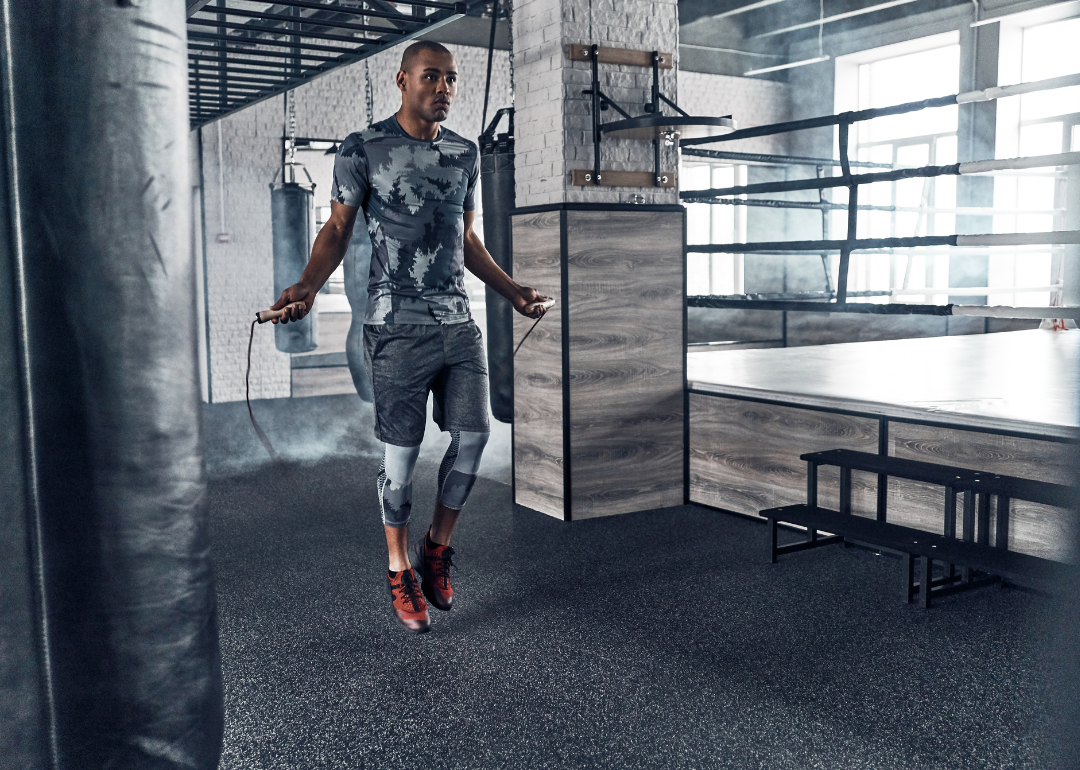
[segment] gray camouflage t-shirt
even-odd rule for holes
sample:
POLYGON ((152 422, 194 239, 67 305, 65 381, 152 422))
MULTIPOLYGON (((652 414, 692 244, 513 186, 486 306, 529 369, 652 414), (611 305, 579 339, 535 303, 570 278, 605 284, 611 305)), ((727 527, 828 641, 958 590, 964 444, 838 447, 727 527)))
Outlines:
POLYGON ((479 156, 476 144, 443 127, 434 141, 414 139, 391 117, 345 138, 336 157, 331 198, 339 203, 363 209, 372 246, 365 324, 428 324, 465 322, 471 319, 464 283, 463 212, 475 209, 474 194, 479 174, 479 156))

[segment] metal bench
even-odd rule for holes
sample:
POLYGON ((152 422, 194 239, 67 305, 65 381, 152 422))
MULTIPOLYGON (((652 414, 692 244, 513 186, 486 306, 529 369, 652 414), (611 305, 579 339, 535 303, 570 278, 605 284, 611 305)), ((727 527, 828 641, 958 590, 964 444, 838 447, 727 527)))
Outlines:
POLYGON ((1061 507, 1070 506, 1072 490, 1068 486, 924 462, 848 450, 832 450, 801 455, 808 464, 806 504, 767 509, 759 513, 769 521, 771 563, 780 555, 836 543, 855 542, 899 553, 905 558, 905 602, 918 596, 921 607, 929 607, 933 597, 968 589, 1003 579, 1048 592, 1077 569, 1069 565, 1008 550, 1008 514, 1010 501, 1017 499, 1061 507), (889 476, 938 485, 945 487, 944 535, 887 522, 886 501, 887 480, 889 476), (851 513, 851 474, 854 470, 878 474, 878 494, 876 518, 857 516, 851 513), (817 468, 823 464, 840 467, 840 511, 834 511, 817 506, 817 468), (808 535, 804 541, 786 545, 777 545, 777 526, 780 522, 805 527, 808 535), (964 494, 962 539, 956 539, 956 494, 964 494), (989 541, 989 515, 991 498, 997 498, 997 518, 993 546, 989 541), (939 560, 946 568, 942 578, 933 579, 933 564, 939 560), (923 560, 917 582, 915 572, 915 558, 923 560))

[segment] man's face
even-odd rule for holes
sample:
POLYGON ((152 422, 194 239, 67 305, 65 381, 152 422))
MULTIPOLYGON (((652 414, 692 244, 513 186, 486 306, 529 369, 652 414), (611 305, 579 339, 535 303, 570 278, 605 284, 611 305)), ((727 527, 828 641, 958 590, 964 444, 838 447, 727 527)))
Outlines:
POLYGON ((457 75, 456 64, 452 55, 421 50, 409 66, 408 71, 399 71, 397 75, 397 84, 402 93, 402 103, 405 108, 427 122, 441 122, 446 119, 456 94, 457 75))

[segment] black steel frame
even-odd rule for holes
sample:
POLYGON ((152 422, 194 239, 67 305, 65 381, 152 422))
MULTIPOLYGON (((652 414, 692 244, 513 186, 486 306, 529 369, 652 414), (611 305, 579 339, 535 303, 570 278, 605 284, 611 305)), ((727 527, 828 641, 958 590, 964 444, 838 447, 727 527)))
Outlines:
POLYGON ((431 0, 409 0, 410 14, 383 0, 364 0, 347 4, 342 0, 276 0, 261 9, 244 0, 213 0, 212 2, 188 2, 188 41, 190 117, 192 129, 304 84, 340 66, 350 64, 428 32, 466 14, 465 2, 438 2, 431 0))
MULTIPOLYGON (((911 178, 958 175, 960 164, 893 170, 878 173, 852 174, 851 168, 859 163, 849 159, 849 137, 851 124, 870 119, 957 104, 956 94, 888 107, 863 110, 744 129, 726 135, 681 140, 680 147, 770 135, 808 129, 837 126, 839 134, 839 160, 802 159, 817 165, 839 165, 842 173, 837 177, 823 177, 685 192, 679 194, 683 201, 731 204, 724 196, 772 193, 847 187, 849 200, 846 205, 828 203, 764 201, 745 204, 828 210, 845 207, 848 213, 846 239, 840 240, 800 241, 746 244, 716 244, 688 247, 688 251, 698 253, 781 253, 793 251, 840 252, 835 303, 797 303, 811 307, 797 307, 792 302, 706 298, 700 300, 715 299, 713 303, 693 302, 698 307, 735 307, 772 310, 809 310, 813 312, 857 312, 903 314, 951 315, 951 306, 904 304, 877 305, 849 304, 848 279, 850 256, 853 251, 869 249, 956 245, 956 236, 932 236, 916 238, 857 239, 858 210, 868 210, 858 202, 860 185, 911 178)), ((713 151, 704 157, 717 157, 735 154, 713 151)), ((703 155, 702 151, 688 150, 695 155, 703 155)))
MULTIPOLYGON (((582 95, 591 96, 593 155, 593 169, 591 181, 593 185, 601 185, 601 170, 600 165, 602 136, 605 126, 601 119, 600 113, 611 107, 625 119, 630 121, 634 118, 614 100, 601 91, 599 80, 599 45, 593 44, 590 48, 591 71, 592 81, 591 88, 582 91, 582 95)), ((659 82, 659 74, 660 52, 653 50, 651 54, 652 80, 650 102, 644 105, 646 115, 658 116, 662 114, 662 103, 667 105, 686 118, 692 117, 661 92, 659 82)), ((652 139, 654 166, 653 183, 655 187, 661 186, 669 180, 661 173, 660 160, 660 138, 656 137, 652 139)))

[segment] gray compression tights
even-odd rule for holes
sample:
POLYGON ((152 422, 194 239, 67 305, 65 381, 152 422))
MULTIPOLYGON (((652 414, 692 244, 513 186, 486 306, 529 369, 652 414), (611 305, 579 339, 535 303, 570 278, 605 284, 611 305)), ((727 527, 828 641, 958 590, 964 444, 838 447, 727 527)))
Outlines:
MULTIPOLYGON (((482 454, 490 434, 450 430, 451 441, 440 467, 439 478, 438 501, 446 507, 455 510, 461 510, 465 505, 479 469, 482 454)), ((381 510, 384 525, 397 528, 407 526, 411 515, 412 476, 420 447, 401 447, 385 443, 384 459, 378 477, 381 510)))

